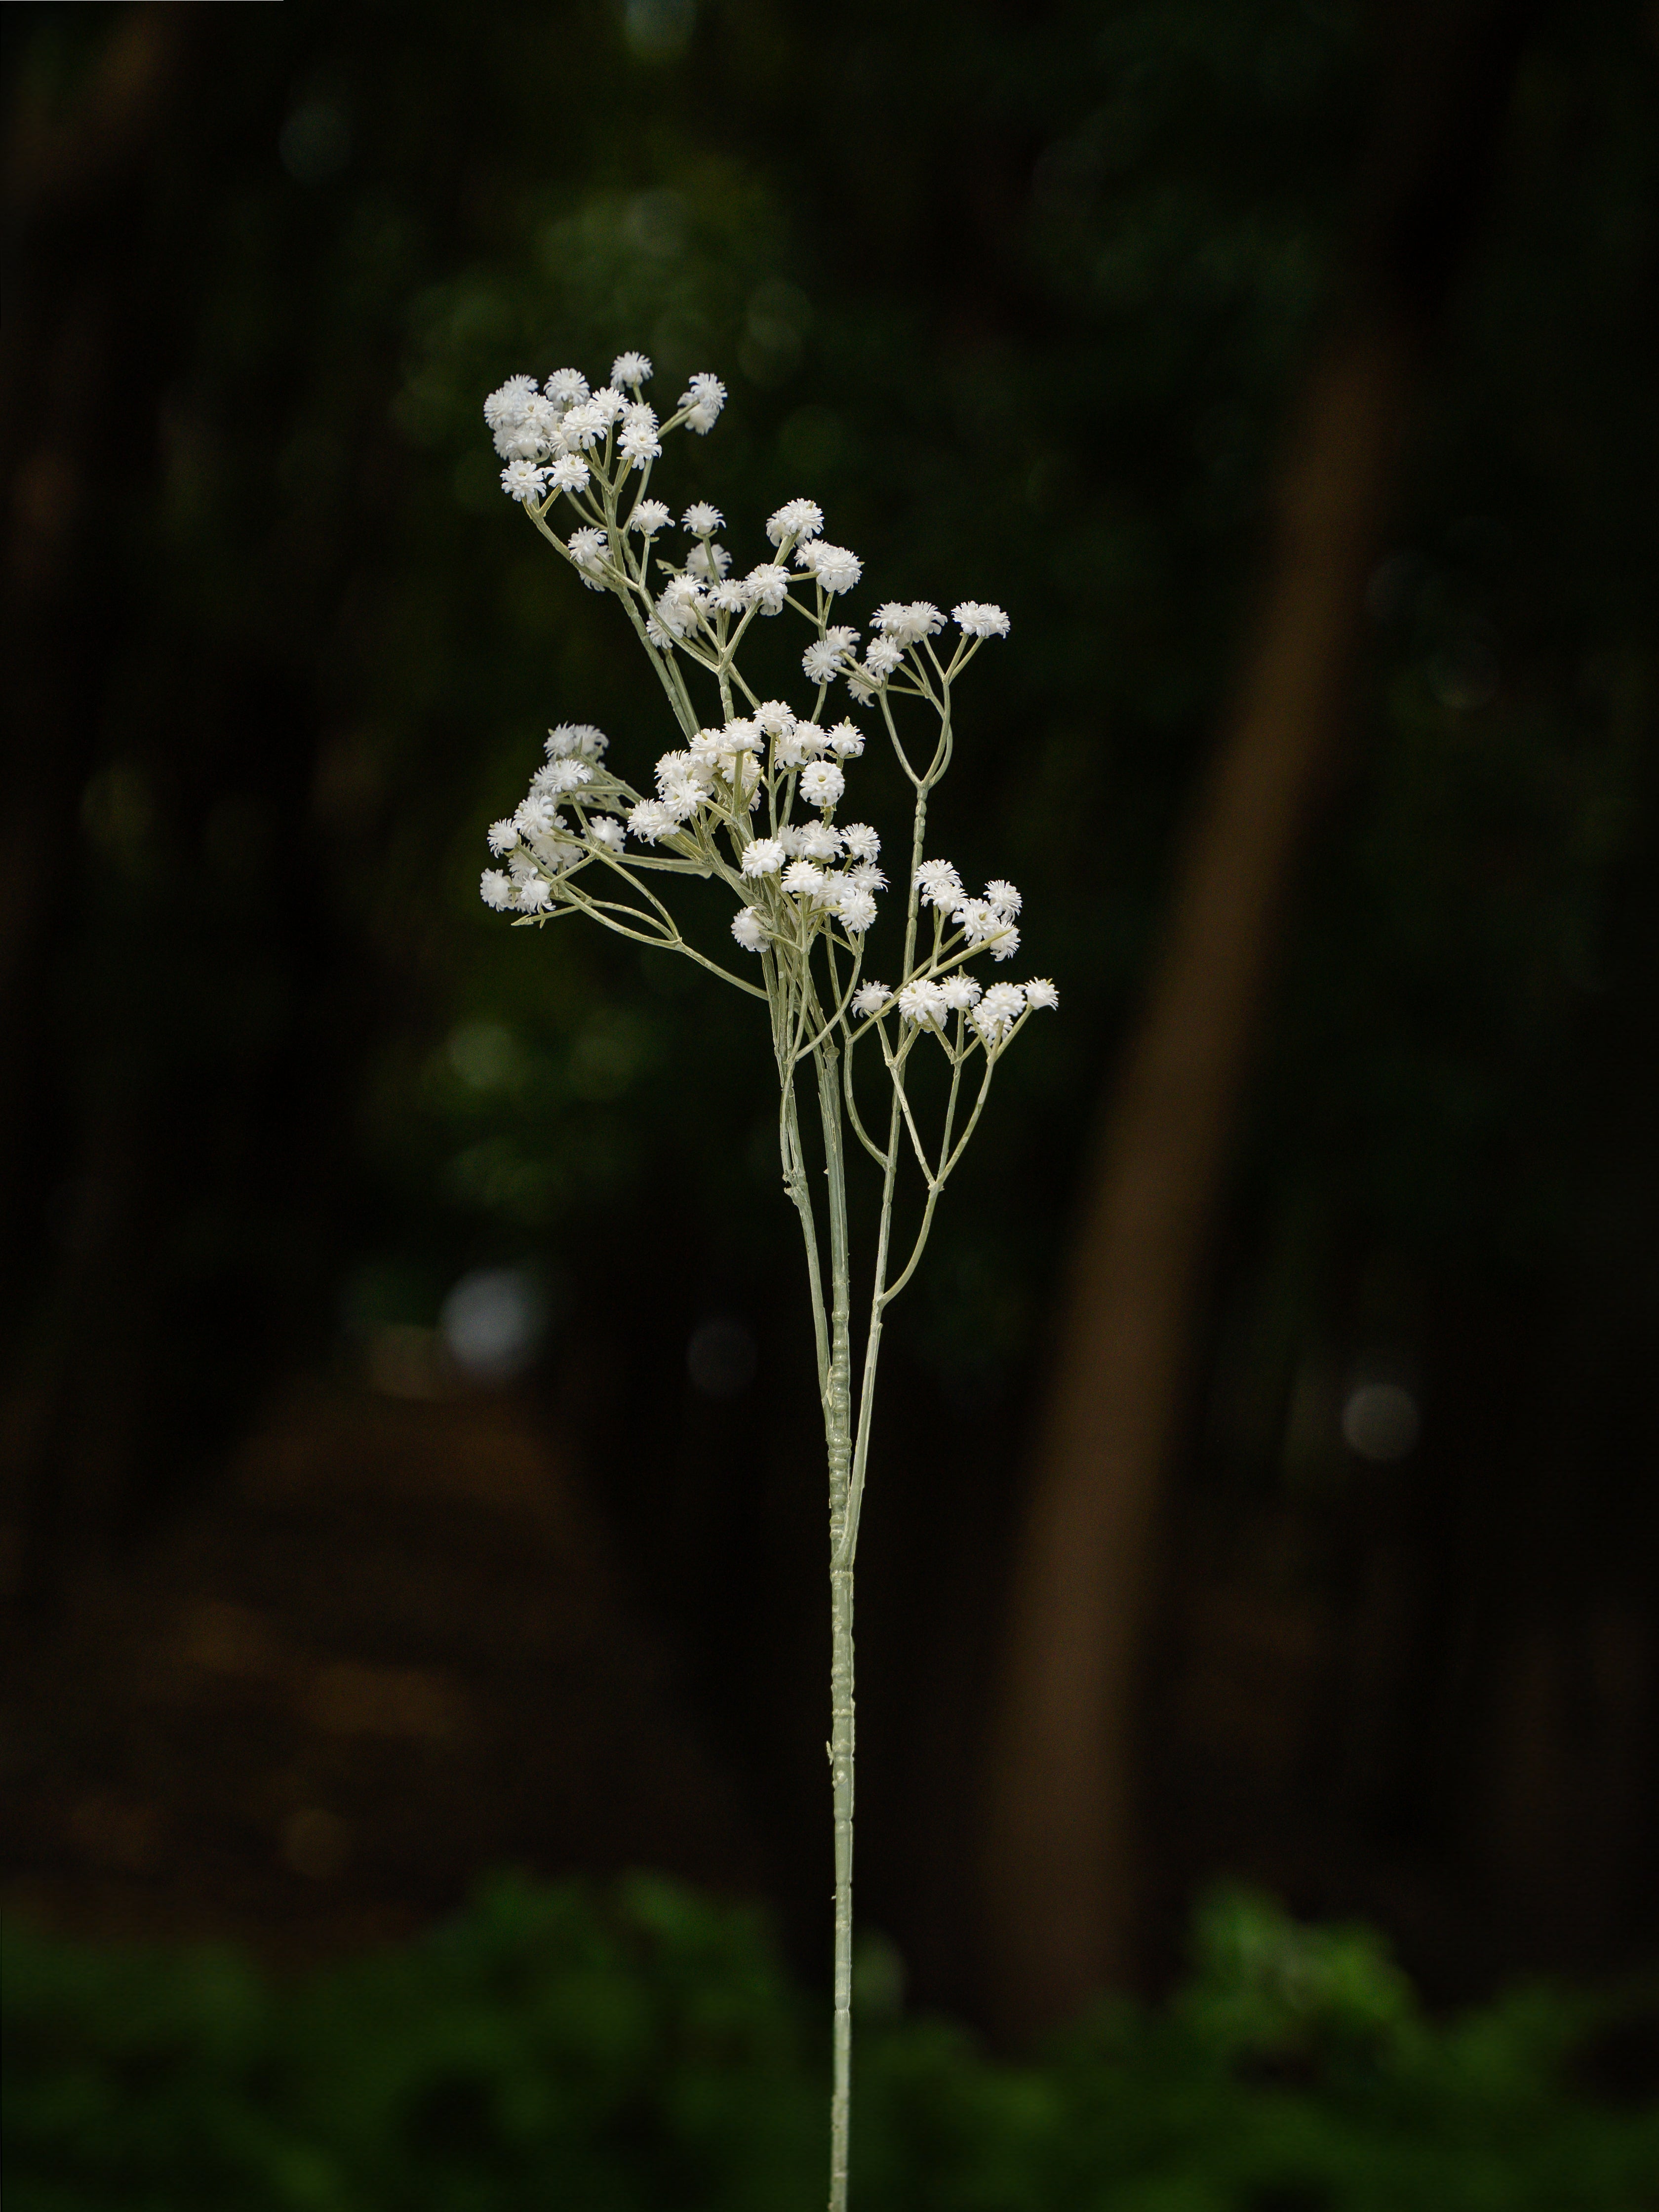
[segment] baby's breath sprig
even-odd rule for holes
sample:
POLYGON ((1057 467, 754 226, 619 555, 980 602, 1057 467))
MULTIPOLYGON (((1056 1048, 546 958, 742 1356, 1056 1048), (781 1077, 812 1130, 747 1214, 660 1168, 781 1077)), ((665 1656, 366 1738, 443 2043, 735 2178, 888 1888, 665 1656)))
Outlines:
POLYGON ((770 554, 738 577, 720 509, 701 500, 683 513, 684 555, 665 550, 673 514, 648 489, 668 433, 712 431, 727 398, 717 376, 695 374, 665 422, 642 397, 652 362, 628 351, 598 391, 575 369, 511 377, 484 402, 506 491, 587 588, 617 597, 655 667, 683 742, 657 759, 649 795, 607 766, 608 739, 587 724, 553 728, 526 799, 487 832, 497 866, 481 878, 485 902, 533 928, 578 912, 627 938, 684 955, 768 1006, 779 1081, 783 1181, 803 1226, 829 1467, 832 1647, 830 1741, 836 1874, 830 2212, 845 2212, 850 2105, 854 1737, 854 1573, 884 1316, 918 1267, 939 1196, 979 1121, 996 1066, 1034 1012, 1059 1004, 1051 981, 981 982, 971 962, 1006 963, 1019 950, 1020 892, 1001 879, 971 896, 951 862, 925 857, 928 805, 953 756, 953 687, 987 640, 1007 636, 1010 620, 999 606, 964 600, 946 617, 929 601, 879 605, 860 658, 860 629, 830 619, 863 576, 859 556, 823 538, 823 513, 811 499, 789 500, 765 524, 770 554), (849 717, 830 720, 830 693, 842 682, 854 708, 875 711, 914 795, 899 981, 891 987, 863 975, 866 945, 889 886, 874 827, 838 818, 866 732, 849 717), (738 662, 752 623, 788 610, 812 629, 799 665, 815 696, 806 714, 752 690, 738 662), (856 1389, 844 1144, 848 1129, 881 1172, 881 1208, 856 1389), (759 961, 759 983, 686 939, 665 896, 673 874, 720 879, 738 902, 729 927, 736 948, 759 961), (873 1038, 887 1080, 885 1136, 872 1135, 859 1107, 854 1074, 860 1047, 873 1038), (914 1054, 938 1048, 949 1072, 939 1124, 926 1131, 908 1085, 914 1054), (890 1245, 895 1191, 908 1161, 921 1176, 921 1220, 902 1264, 890 1245), (805 1079, 816 1094, 825 1197, 815 1203, 797 1091, 805 1079), (902 737, 894 702, 912 701, 929 710, 933 735, 921 747, 902 737), (693 702, 693 675, 719 702, 708 720, 693 702))

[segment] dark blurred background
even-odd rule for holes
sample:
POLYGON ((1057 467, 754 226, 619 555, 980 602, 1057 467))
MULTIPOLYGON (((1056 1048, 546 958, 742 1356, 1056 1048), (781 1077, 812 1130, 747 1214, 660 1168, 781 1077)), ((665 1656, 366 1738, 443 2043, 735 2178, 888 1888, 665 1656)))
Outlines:
POLYGON ((1020 882, 1030 960, 1063 994, 1013 1057, 888 1341, 860 1577, 860 1901, 927 2001, 1010 2028, 1065 2011, 1054 1930, 1078 1927, 1085 1978, 1158 1986, 1194 1889, 1222 1871, 1389 1929, 1432 1997, 1464 1999, 1535 1968, 1592 1977, 1652 1957, 1659 1850, 1654 745, 1656 15, 1620 1, 1419 9, 1331 0, 1163 0, 799 9, 772 0, 286 5, 6 8, 5 530, 13 758, 5 781, 5 1876, 10 1905, 70 1930, 234 1935, 280 1958, 327 1954, 429 1922, 486 1870, 660 1869, 771 1904, 802 1974, 824 1972, 829 1890, 821 1468, 797 1235, 776 1185, 769 1052, 749 1006, 593 933, 511 932, 477 900, 483 824, 515 802, 551 721, 594 720, 636 766, 662 749, 660 702, 614 610, 580 592, 499 494, 480 401, 505 375, 652 352, 659 398, 711 368, 732 392, 715 434, 670 453, 664 496, 719 501, 744 564, 772 507, 810 493, 883 596, 1001 600, 1013 635, 975 665, 938 838, 967 874, 1020 882), (1074 1638, 1048 1644, 1043 1527, 1103 1531, 1074 1638), (1080 1662, 1079 1749, 1031 1763, 1031 1704, 1080 1662), (1037 1832, 1088 1844, 1045 1873, 1037 1832))

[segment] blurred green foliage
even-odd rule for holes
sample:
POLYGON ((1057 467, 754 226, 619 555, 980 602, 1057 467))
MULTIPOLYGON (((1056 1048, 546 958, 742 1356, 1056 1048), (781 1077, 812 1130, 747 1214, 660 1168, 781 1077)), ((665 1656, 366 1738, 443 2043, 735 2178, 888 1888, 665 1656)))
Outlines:
MULTIPOLYGON (((6 1948, 9 2202, 21 2212, 498 2212, 549 2200, 610 2212, 774 2212, 816 2201, 823 2126, 821 2037, 798 1995, 781 1978, 753 1914, 639 1876, 605 1894, 499 1880, 461 1917, 410 1945, 284 1982, 225 1950, 104 1950, 13 1927, 6 1948)), ((1197 1916, 1189 1979, 1158 2011, 1118 2002, 1026 2064, 994 2062, 954 2025, 903 2015, 894 1958, 877 1942, 861 1960, 854 2192, 869 2212, 1638 2212, 1659 2188, 1659 2113, 1598 2099, 1574 2080, 1618 2003, 1537 1988, 1443 2023, 1432 2021, 1369 1930, 1299 1926, 1260 1896, 1218 1892, 1197 1916)))

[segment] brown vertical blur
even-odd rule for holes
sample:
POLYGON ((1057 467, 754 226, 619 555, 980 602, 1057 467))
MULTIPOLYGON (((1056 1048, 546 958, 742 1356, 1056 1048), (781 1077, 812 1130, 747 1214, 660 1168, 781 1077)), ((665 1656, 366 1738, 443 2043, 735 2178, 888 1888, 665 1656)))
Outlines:
POLYGON ((1378 556, 1412 400, 1482 200, 1531 9, 1518 0, 1483 0, 1483 5, 1384 9, 1379 41, 1386 71, 1359 198, 1361 221, 1344 301, 1294 408, 1276 477, 1255 623, 1243 642, 1232 702, 1178 856, 1165 939, 1079 1194, 1078 1231, 1017 1552, 988 1765, 985 1865, 992 2011, 1007 2033, 1020 2037, 1067 2018, 1095 1991, 1133 1978, 1142 1954, 1136 1811, 1138 1664, 1155 1587, 1164 1479, 1180 1433, 1182 1378, 1232 1132, 1268 994, 1287 898, 1319 800, 1352 738, 1364 584, 1378 556))

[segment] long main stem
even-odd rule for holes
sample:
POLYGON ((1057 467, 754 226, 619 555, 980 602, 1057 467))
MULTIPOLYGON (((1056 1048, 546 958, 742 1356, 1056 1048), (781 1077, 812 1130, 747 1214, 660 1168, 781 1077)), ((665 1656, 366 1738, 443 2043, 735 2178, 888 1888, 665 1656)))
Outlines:
POLYGON ((815 1054, 828 1185, 831 1280, 830 1360, 823 1397, 829 1472, 830 1604, 832 1633, 830 1761, 832 1779, 835 1869, 835 1927, 830 2212, 846 2212, 850 2132, 853 1837, 854 1764, 854 1563, 848 1543, 852 1462, 850 1273, 842 1134, 839 1054, 826 1047, 815 1054))

